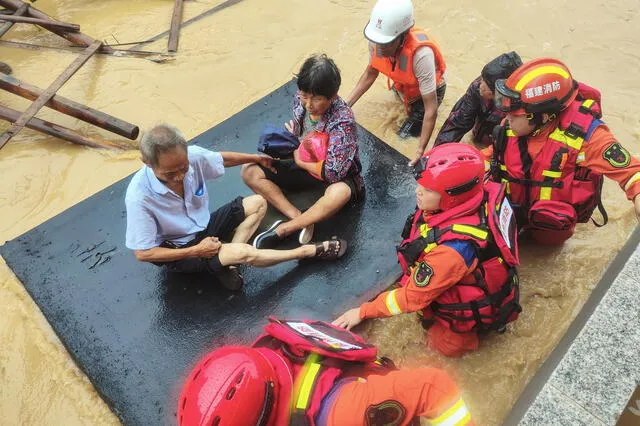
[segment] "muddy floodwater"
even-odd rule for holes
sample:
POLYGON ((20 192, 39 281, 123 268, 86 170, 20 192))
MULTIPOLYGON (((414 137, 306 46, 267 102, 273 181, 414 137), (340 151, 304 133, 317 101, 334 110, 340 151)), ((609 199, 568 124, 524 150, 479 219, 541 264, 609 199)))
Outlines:
MULTIPOLYGON (((367 63, 367 46, 362 33, 374 0, 243 0, 183 29, 175 59, 162 65, 143 59, 102 56, 92 58, 58 93, 139 125, 143 129, 162 121, 179 126, 190 139, 287 82, 310 53, 325 52, 335 59, 343 74, 342 96, 347 96, 367 63)), ((576 78, 602 90, 605 120, 619 140, 635 155, 640 154, 640 50, 640 20, 637 1, 588 2, 575 0, 428 1, 415 0, 417 25, 427 29, 438 39, 447 62, 448 89, 438 117, 438 128, 459 96, 480 71, 483 64, 504 51, 517 50, 524 59, 547 55, 564 59, 576 78)), ((434 365, 446 368, 456 379, 478 425, 500 425, 528 381, 555 346, 636 224, 631 205, 616 184, 608 181, 603 199, 611 221, 602 229, 589 224, 579 225, 577 235, 562 247, 553 249, 528 246, 522 247, 521 298, 524 312, 505 334, 492 336, 482 342, 480 350, 458 360, 446 360, 425 348, 421 329, 414 315, 368 322, 365 333, 388 355, 404 366, 434 365)), ((0 259, 0 423, 4 425, 118 425, 118 421, 74 362, 11 270, 0 259)), ((26 129, 16 136, 0 152, 0 243, 25 232, 140 168, 137 151, 110 152, 76 146, 26 129)), ((142 41, 168 29, 173 2, 168 0, 39 0, 34 6, 63 21, 79 24, 83 32, 110 44, 142 41)), ((387 90, 382 77, 354 108, 359 123, 406 155, 415 151, 417 140, 401 141, 394 135, 403 119, 403 108, 387 90)), ((17 78, 46 88, 75 58, 75 53, 28 50, 0 45, 0 61, 10 63, 17 78)), ((22 24, 11 29, 2 39, 64 47, 67 42, 39 29, 22 24)), ((37 115, 104 140, 119 141, 119 137, 45 108, 37 115)), ((222 1, 198 0, 185 2, 184 20, 217 6, 222 1)), ((2 91, 0 103, 24 111, 29 102, 2 91)), ((166 38, 141 47, 146 50, 166 51, 166 38)), ((400 229, 404 218, 396 218, 400 229)))

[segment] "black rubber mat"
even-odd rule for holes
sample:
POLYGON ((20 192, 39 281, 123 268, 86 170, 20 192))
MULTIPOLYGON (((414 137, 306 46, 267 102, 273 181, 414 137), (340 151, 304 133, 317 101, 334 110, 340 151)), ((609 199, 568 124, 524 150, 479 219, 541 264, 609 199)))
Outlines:
MULTIPOLYGON (((217 346, 232 343, 247 343, 258 334, 268 315, 292 318, 330 319, 381 290, 398 270, 394 248, 406 216, 414 206, 414 183, 403 156, 360 127, 360 144, 367 194, 364 204, 347 206, 339 215, 316 227, 316 237, 328 237, 336 233, 349 241, 350 246, 346 257, 336 262, 290 262, 266 269, 246 268, 244 289, 239 295, 226 292, 204 277, 171 274, 153 265, 140 263, 124 245, 125 219, 124 196, 130 177, 116 183, 1 247, 1 253, 38 305, 66 347, 116 414, 127 425, 175 424, 176 402, 184 377, 200 356, 217 346)), ((291 82, 194 139, 195 144, 212 149, 254 152, 263 123, 280 124, 289 119, 295 84, 291 82)), ((209 183, 212 209, 238 196, 251 194, 239 176, 240 168, 233 168, 222 178, 209 183)))

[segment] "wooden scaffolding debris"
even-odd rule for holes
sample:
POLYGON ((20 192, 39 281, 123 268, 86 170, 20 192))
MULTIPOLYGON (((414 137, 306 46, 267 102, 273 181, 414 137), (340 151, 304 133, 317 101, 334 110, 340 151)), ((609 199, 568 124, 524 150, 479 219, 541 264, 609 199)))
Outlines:
MULTIPOLYGON (((25 13, 27 17, 47 21, 47 23, 39 23, 38 25, 76 44, 84 46, 91 46, 96 40, 78 31, 77 32, 62 28, 55 25, 58 22, 46 14, 32 6, 30 6, 20 0, 0 0, 0 5, 10 10, 18 11, 22 6, 27 5, 28 7, 25 13)), ((111 51, 112 49, 108 46, 100 44, 100 49, 103 51, 111 51)), ((6 18, 8 16, 5 15, 0 17, 6 18)))
MULTIPOLYGON (((23 4, 16 10, 15 11, 12 16, 17 17, 22 16, 26 13, 29 6, 28 4, 23 4)), ((13 22, 7 21, 5 20, 6 22, 0 26, 0 37, 1 37, 13 26, 13 22)))
POLYGON ((178 47, 178 43, 181 23, 182 19, 183 5, 183 0, 175 0, 174 10, 173 11, 170 29, 168 44, 168 52, 176 52, 178 47))
POLYGON ((16 134, 25 126, 46 103, 48 103, 55 94, 89 59, 103 44, 99 41, 94 41, 86 50, 82 52, 56 80, 43 92, 37 98, 30 107, 19 116, 12 125, 4 134, 0 135, 0 149, 16 134))
MULTIPOLYGON (((138 126, 124 121, 110 115, 78 103, 59 95, 54 95, 45 105, 53 109, 83 121, 97 126, 135 141, 139 134, 139 130, 138 126)), ((42 89, 7 75, 0 75, 0 88, 9 92, 30 100, 34 101, 43 93, 42 89)))

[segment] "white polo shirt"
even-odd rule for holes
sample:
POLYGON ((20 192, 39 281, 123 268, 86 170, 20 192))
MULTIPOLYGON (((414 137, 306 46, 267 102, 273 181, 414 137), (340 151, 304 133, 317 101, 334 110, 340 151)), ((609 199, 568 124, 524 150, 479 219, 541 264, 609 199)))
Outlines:
POLYGON ((168 240, 176 244, 184 244, 193 239, 196 233, 203 230, 207 227, 210 217, 206 180, 217 178, 225 173, 222 155, 197 146, 188 146, 189 169, 184 179, 184 198, 179 196, 157 179, 151 168, 145 165, 134 175, 127 189, 125 200, 127 216, 126 247, 132 250, 144 250, 157 247, 164 241, 168 240))

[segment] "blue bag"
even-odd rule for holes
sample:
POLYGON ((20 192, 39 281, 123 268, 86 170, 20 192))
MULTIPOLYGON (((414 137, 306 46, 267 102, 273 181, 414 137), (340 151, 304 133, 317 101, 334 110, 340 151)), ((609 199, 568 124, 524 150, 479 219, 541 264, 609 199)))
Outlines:
POLYGON ((285 129, 270 124, 266 124, 261 133, 257 149, 258 151, 275 158, 282 158, 291 157, 294 150, 297 149, 300 143, 297 137, 285 129))

